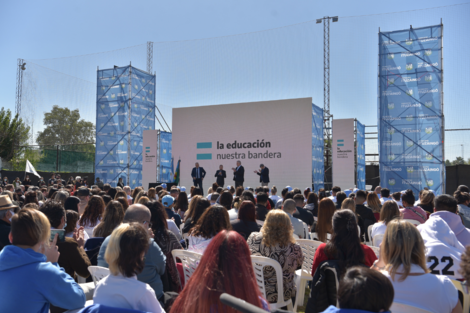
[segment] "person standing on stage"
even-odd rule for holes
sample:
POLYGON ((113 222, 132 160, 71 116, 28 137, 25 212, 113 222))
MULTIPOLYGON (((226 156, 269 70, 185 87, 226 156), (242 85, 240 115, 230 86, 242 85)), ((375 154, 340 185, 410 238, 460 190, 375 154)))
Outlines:
POLYGON ((233 180, 235 181, 235 188, 240 187, 238 186, 243 186, 244 180, 244 168, 241 164, 241 161, 237 161, 237 167, 231 169, 234 171, 234 176, 233 180))
POLYGON ((253 172, 260 176, 260 180, 261 186, 268 186, 269 180, 269 169, 262 164, 260 164, 260 169, 257 171, 255 171, 253 172))
POLYGON ((199 163, 195 163, 195 167, 192 170, 191 176, 192 176, 193 180, 193 184, 195 187, 199 187, 203 192, 203 187, 202 182, 206 174, 206 172, 203 168, 199 166, 199 163))
POLYGON ((221 187, 224 187, 224 180, 226 177, 226 172, 227 171, 223 170, 223 165, 220 165, 219 168, 220 169, 216 171, 215 175, 217 184, 221 187))

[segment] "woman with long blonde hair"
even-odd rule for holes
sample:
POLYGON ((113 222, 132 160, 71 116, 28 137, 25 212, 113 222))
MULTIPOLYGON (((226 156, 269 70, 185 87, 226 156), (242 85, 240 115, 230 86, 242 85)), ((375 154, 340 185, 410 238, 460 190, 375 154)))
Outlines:
POLYGON ((366 207, 370 208, 374 214, 374 215, 377 221, 378 220, 380 216, 380 213, 382 205, 380 201, 380 200, 375 192, 372 192, 368 194, 367 199, 367 203, 366 207))
MULTIPOLYGON (((400 212, 398 206, 396 202, 392 200, 387 200, 383 205, 381 210, 380 217, 378 222, 372 225, 371 233, 372 239, 377 235, 380 235, 385 233, 388 223, 394 219, 400 218, 400 212)), ((380 246, 381 240, 377 240, 377 242, 374 242, 374 246, 380 246)))
POLYGON ((446 269, 445 265, 449 262, 445 257, 433 260, 433 271, 439 272, 439 274, 430 273, 426 263, 425 248, 423 240, 417 228, 409 222, 398 219, 394 219, 387 224, 387 228, 381 246, 380 259, 371 267, 380 271, 391 280, 395 293, 394 301, 405 303, 424 309, 431 312, 450 313, 462 312, 462 307, 459 301, 457 290, 450 279, 442 274, 446 269))
MULTIPOLYGON (((285 302, 295 296, 296 292, 296 287, 293 279, 294 274, 298 267, 302 265, 304 258, 302 250, 293 237, 293 228, 289 216, 283 210, 271 210, 267 215, 263 227, 260 232, 254 232, 248 237, 247 242, 252 255, 262 256, 270 258, 279 262, 283 270, 284 282, 284 293, 283 298, 285 302)), ((266 295, 268 302, 276 302, 278 297, 276 285, 276 274, 273 268, 269 267, 264 267, 264 274, 266 295)))

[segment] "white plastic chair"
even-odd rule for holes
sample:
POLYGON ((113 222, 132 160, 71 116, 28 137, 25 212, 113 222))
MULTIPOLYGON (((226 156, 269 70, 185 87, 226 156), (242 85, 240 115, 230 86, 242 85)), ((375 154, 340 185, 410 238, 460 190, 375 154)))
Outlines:
MULTIPOLYGON (((454 285, 457 289, 460 295, 460 292, 463 296, 463 302, 462 304, 463 312, 469 312, 470 308, 470 295, 465 292, 462 285, 460 281, 455 280, 451 280, 454 285)), ((459 298, 460 300, 460 297, 459 298)))
POLYGON ((172 254, 175 262, 176 264, 177 262, 176 258, 179 258, 182 262, 183 271, 184 271, 185 284, 187 283, 192 275, 196 269, 203 255, 195 252, 185 250, 175 249, 177 250, 172 250, 172 254))
MULTIPOLYGON (((318 242, 318 234, 315 232, 311 233, 310 234, 310 238, 313 240, 317 240, 318 242)), ((327 233, 327 241, 331 240, 331 234, 329 233, 327 233)))
POLYGON ((416 226, 421 225, 422 223, 416 220, 412 219, 405 219, 403 220, 411 223, 416 226))
POLYGON ((367 230, 369 241, 365 243, 367 243, 367 245, 371 246, 373 245, 372 240, 372 226, 374 225, 369 225, 367 230))
POLYGON ((430 313, 432 312, 425 309, 411 305, 403 303, 397 302, 393 302, 391 307, 390 310, 391 312, 396 313, 430 313))
POLYGON ((365 185, 365 190, 367 191, 371 191, 372 189, 372 185, 365 185))
POLYGON ((377 258, 379 258, 380 252, 380 247, 373 246, 369 246, 369 248, 371 248, 374 252, 376 254, 377 258))
POLYGON ((372 240, 372 245, 375 247, 379 247, 380 244, 376 244, 379 242, 382 242, 384 237, 384 234, 377 234, 379 235, 375 235, 372 240))
POLYGON ((88 269, 93 279, 95 286, 96 288, 97 283, 102 279, 109 275, 110 273, 109 269, 104 267, 96 266, 89 266, 88 269))
POLYGON ((258 220, 256 220, 256 223, 261 226, 265 225, 264 224, 264 221, 258 220))
POLYGON ((304 239, 302 240, 296 240, 296 243, 301 247, 304 258, 301 269, 300 269, 295 272, 294 282, 295 281, 297 287, 297 291, 296 298, 294 306, 294 312, 297 312, 297 305, 303 305, 304 303, 305 290, 307 281, 314 279, 311 274, 314 256, 317 249, 322 242, 313 240, 304 239))
POLYGON ((303 240, 304 239, 309 239, 309 238, 310 232, 309 234, 308 226, 307 224, 303 222, 304 236, 303 240))
POLYGON ((358 231, 358 237, 361 238, 361 229, 359 225, 357 225, 358 231))
POLYGON ((269 266, 273 267, 275 271, 277 280, 277 284, 278 298, 277 303, 270 303, 270 309, 278 309, 282 307, 287 306, 288 310, 291 311, 293 310, 292 300, 284 301, 283 271, 279 263, 272 259, 266 257, 260 256, 253 256, 252 254, 251 258, 253 267, 254 268, 255 278, 259 288, 264 298, 266 299, 266 295, 264 275, 263 271, 264 267, 269 266))

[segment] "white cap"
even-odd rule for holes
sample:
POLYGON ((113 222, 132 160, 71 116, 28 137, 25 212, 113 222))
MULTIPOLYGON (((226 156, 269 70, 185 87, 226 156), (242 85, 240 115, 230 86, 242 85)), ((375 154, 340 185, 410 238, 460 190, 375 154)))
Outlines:
POLYGON ((286 187, 288 190, 288 192, 290 192, 294 189, 290 186, 286 186, 286 187))
POLYGON ((186 190, 187 189, 183 186, 181 186, 180 189, 181 192, 185 192, 186 190))

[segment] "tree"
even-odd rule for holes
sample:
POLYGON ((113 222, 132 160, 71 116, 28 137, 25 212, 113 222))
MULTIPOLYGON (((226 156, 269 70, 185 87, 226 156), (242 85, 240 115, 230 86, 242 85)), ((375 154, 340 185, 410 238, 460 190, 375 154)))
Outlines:
POLYGON ((3 107, 0 111, 0 156, 3 160, 8 161, 15 157, 19 156, 22 152, 24 148, 22 146, 26 145, 28 138, 29 128, 17 114, 12 118, 12 114, 10 110, 5 110, 3 107))
POLYGON ((452 160, 452 165, 456 165, 465 164, 465 160, 462 157, 458 156, 460 157, 456 157, 456 158, 453 162, 452 160))
MULTIPOLYGON (((44 114, 44 121, 45 129, 39 132, 36 140, 39 145, 74 145, 90 143, 94 143, 95 129, 93 123, 80 119, 80 114, 78 109, 72 110, 54 105, 51 112, 44 114)), ((73 150, 84 151, 94 150, 94 145, 84 145, 73 150)))

